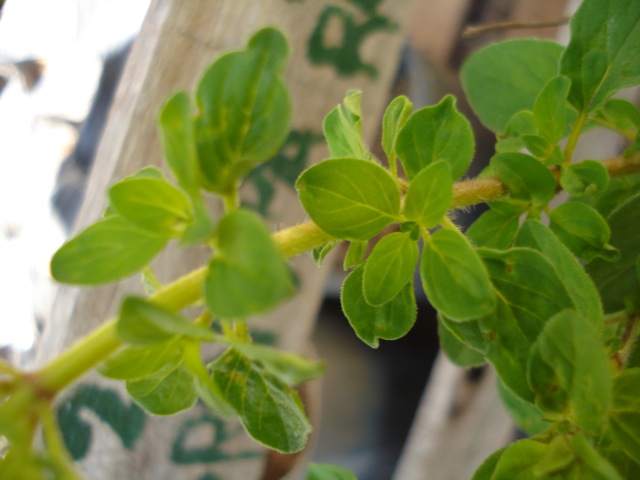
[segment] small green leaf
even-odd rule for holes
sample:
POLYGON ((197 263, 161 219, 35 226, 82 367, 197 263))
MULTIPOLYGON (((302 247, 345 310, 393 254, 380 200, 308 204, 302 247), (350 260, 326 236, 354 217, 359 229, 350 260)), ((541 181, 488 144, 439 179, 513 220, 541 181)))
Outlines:
POLYGON ((534 119, 533 112, 529 110, 523 110, 514 114, 509 120, 506 125, 504 133, 497 135, 497 142, 495 147, 496 153, 519 152, 524 148, 524 138, 531 135, 535 135, 537 131, 534 119))
POLYGON ((382 145, 386 155, 390 163, 396 161, 395 143, 399 132, 406 123, 412 111, 413 105, 406 96, 398 96, 390 103, 386 110, 383 118, 382 133, 382 145))
POLYGON ((531 110, 539 93, 548 82, 558 74, 558 61, 563 50, 562 46, 554 42, 530 39, 516 39, 493 44, 474 53, 467 59, 461 71, 461 79, 470 104, 484 125, 496 132, 504 132, 509 121, 515 114, 523 110, 531 110))
POLYGON ((187 409, 194 405, 198 397, 191 374, 184 369, 181 362, 176 363, 168 363, 161 369, 148 376, 126 382, 126 389, 130 396, 145 410, 155 415, 171 415, 187 409))
POLYGON ((438 225, 450 207, 453 196, 453 182, 448 165, 443 161, 436 161, 420 171, 410 183, 405 200, 404 213, 407 218, 414 221, 427 228, 433 228, 438 225))
POLYGON ((492 311, 495 306, 495 295, 486 269, 476 252, 461 233, 450 230, 438 230, 425 242, 420 265, 420 271, 423 287, 429 300, 434 307, 449 318, 459 321, 469 320, 481 317, 492 311))
POLYGON ((178 345, 178 339, 174 338, 167 341, 153 345, 141 346, 133 346, 122 349, 110 357, 101 364, 98 369, 99 373, 105 377, 120 380, 133 380, 153 374, 169 363, 178 363, 181 357, 181 351, 178 345))
POLYGON ((502 455, 507 447, 498 450, 493 453, 487 458, 483 462, 473 475, 472 480, 490 480, 493 478, 493 474, 502 455))
POLYGON ((167 100, 159 116, 159 124, 165 159, 182 188, 192 197, 199 195, 200 175, 192 115, 192 106, 188 95, 184 92, 179 92, 167 100))
POLYGON ((512 444, 505 449, 500 456, 490 479, 493 480, 533 480, 538 478, 534 473, 538 463, 546 454, 549 446, 535 440, 525 439, 512 444))
POLYGON ((477 246, 501 249, 506 249, 511 245, 519 227, 519 223, 520 213, 509 215, 504 215, 492 209, 485 212, 477 219, 473 223, 465 232, 469 239, 477 246))
POLYGON ((348 275, 343 284, 340 297, 343 311, 349 322, 359 338, 372 348, 377 348, 379 344, 379 339, 388 340, 394 340, 405 336, 413 326, 417 317, 417 309, 413 289, 413 282, 407 283, 397 296, 387 303, 380 306, 371 306, 365 299, 363 291, 363 280, 364 268, 361 266, 356 268, 348 275))
POLYGON ((566 104, 571 82, 567 77, 559 75, 555 77, 548 82, 539 94, 534 104, 533 113, 536 126, 539 134, 548 144, 555 145, 564 135, 567 129, 567 109, 566 104))
POLYGON ((629 138, 635 137, 640 127, 640 109, 635 105, 627 100, 619 98, 610 98, 598 113, 597 117, 600 121, 600 124, 613 130, 621 133, 629 138))
POLYGON ((528 155, 520 153, 502 153, 494 156, 491 160, 491 166, 509 190, 510 196, 514 198, 530 201, 536 208, 545 205, 554 197, 556 183, 552 174, 544 165, 534 158, 528 155))
POLYGON ((466 368, 476 367, 484 365, 486 362, 484 355, 480 352, 470 347, 456 336, 453 333, 442 320, 442 316, 438 315, 438 330, 440 341, 440 345, 447 356, 452 362, 461 367, 466 368))
POLYGON ((635 0, 588 0, 583 2, 573 16, 570 23, 571 39, 562 56, 560 64, 561 73, 571 79, 570 102, 580 111, 590 112, 598 108, 614 93, 623 88, 633 86, 640 82, 640 64, 637 60, 637 53, 640 49, 640 4, 635 0))
POLYGON ((603 324, 603 309, 598 292, 591 278, 586 273, 583 267, 571 253, 548 228, 538 221, 529 220, 522 225, 516 240, 518 246, 532 248, 542 253, 545 257, 555 268, 561 281, 572 300, 576 310, 595 330, 601 329, 603 324))
POLYGON ((407 178, 411 180, 425 167, 439 160, 444 160, 450 168, 452 179, 456 180, 464 174, 472 159, 475 148, 473 132, 467 119, 457 110, 455 97, 448 95, 439 104, 418 110, 412 114, 397 135, 396 144, 396 152, 402 163, 407 178))
POLYGON ((319 268, 321 266, 326 256, 335 248, 340 245, 341 241, 337 240, 336 241, 332 241, 320 247, 317 247, 312 250, 312 256, 314 261, 319 268))
POLYGON ((239 318, 268 311, 290 296, 295 290, 292 273, 278 248, 273 241, 267 227, 257 215, 247 210, 238 209, 222 218, 217 228, 216 249, 214 256, 209 266, 209 271, 205 281, 205 298, 210 309, 216 315, 225 319, 239 318))
POLYGON ((566 202, 553 210, 550 214, 550 228, 567 247, 577 256, 588 262, 597 257, 614 262, 620 257, 620 252, 608 243, 610 236, 610 229, 607 223, 597 211, 583 203, 575 202, 566 202))
POLYGON ((363 241, 351 241, 348 248, 344 258, 343 265, 343 269, 346 271, 353 267, 357 266, 363 262, 368 249, 369 242, 367 240, 363 241))
POLYGON ((340 466, 315 463, 310 463, 305 480, 357 480, 357 477, 350 471, 340 466))
POLYGON ((215 192, 226 192, 234 188, 239 179, 256 164, 267 160, 276 154, 288 135, 291 113, 290 99, 282 77, 289 50, 286 40, 281 32, 273 28, 264 28, 253 35, 249 41, 246 50, 230 52, 222 56, 205 72, 198 85, 196 94, 197 106, 200 113, 195 120, 195 132, 199 163, 206 188, 215 192))
POLYGON ((573 310, 565 310, 552 317, 547 323, 531 349, 528 371, 528 380, 536 397, 536 405, 545 413, 559 415, 579 427, 585 432, 598 433, 603 427, 611 402, 613 382, 606 353, 594 330, 573 310))
POLYGON ((534 436, 548 429, 551 423, 545 421, 543 413, 533 404, 523 399, 519 396, 513 393, 500 379, 498 382, 498 391, 503 404, 509 413, 514 422, 518 428, 530 436, 534 436))
POLYGON ((607 187, 609 183, 609 175, 607 170, 602 163, 594 160, 585 160, 581 162, 573 164, 565 164, 561 166, 560 184, 572 197, 580 197, 584 195, 591 195, 595 193, 604 191, 607 187))
POLYGON ((234 408, 247 432, 257 441, 275 450, 285 453, 294 453, 304 449, 311 429, 297 393, 273 375, 236 350, 230 349, 212 364, 214 379, 224 393, 229 404, 234 408))
POLYGON ((340 158, 344 157, 357 158, 368 160, 372 157, 367 151, 364 145, 362 137, 361 91, 349 91, 346 96, 342 105, 336 106, 325 118, 323 124, 323 132, 332 158, 340 158))
POLYGON ((364 266, 363 275, 363 294, 368 304, 375 306, 381 306, 391 301, 412 280, 419 254, 419 250, 416 242, 412 240, 407 233, 395 232, 385 236, 377 242, 364 266))
POLYGON ((179 315, 170 312, 143 299, 132 297, 127 297, 122 304, 117 325, 117 335, 124 343, 136 345, 146 345, 164 342, 176 336, 182 336, 188 338, 206 341, 214 341, 217 337, 212 331, 204 327, 193 324, 179 315))
POLYGON ((165 180, 145 178, 124 179, 114 185, 109 190, 109 197, 112 204, 121 216, 135 224, 139 227, 162 236, 171 237, 179 236, 190 221, 192 216, 192 207, 187 197, 178 189, 165 180))
POLYGON ((617 446, 636 462, 640 463, 640 368, 633 368, 631 369, 622 371, 614 380, 613 391, 613 404, 611 413, 609 418, 610 432, 612 438, 617 446))
POLYGON ((64 283, 84 285, 94 285, 112 282, 126 277, 143 269, 166 245, 167 239, 139 228, 117 215, 96 222, 63 245, 54 255, 51 262, 51 274, 57 280, 64 283))
POLYGON ((387 170, 372 162, 356 159, 345 158, 325 160, 307 169, 299 178, 296 185, 300 199, 306 211, 314 222, 324 231, 336 237, 351 240, 369 240, 397 218, 400 212, 400 194, 395 182, 387 170))
POLYGON ((564 159, 563 154, 559 146, 555 143, 551 143, 539 135, 525 135, 521 137, 524 147, 538 160, 546 166, 561 164, 564 159))

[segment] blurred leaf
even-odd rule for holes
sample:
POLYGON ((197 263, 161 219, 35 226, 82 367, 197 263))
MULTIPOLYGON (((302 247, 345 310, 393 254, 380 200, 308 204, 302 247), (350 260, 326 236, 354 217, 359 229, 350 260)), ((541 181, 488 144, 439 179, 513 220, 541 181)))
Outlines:
POLYGON ((331 465, 314 463, 310 463, 305 480, 357 480, 357 477, 353 473, 346 469, 335 465, 331 465))
POLYGON ((513 393, 502 381, 498 380, 498 391, 503 404, 509 413, 515 424, 524 432, 530 436, 534 436, 548 429, 551 423, 544 420, 544 414, 533 404, 523 399, 519 396, 513 393))
POLYGON ((636 462, 640 463, 640 368, 632 368, 621 372, 614 380, 613 389, 613 405, 611 414, 609 418, 610 434, 618 448, 623 451, 636 462))
POLYGON ((98 368, 99 373, 105 377, 120 380, 130 380, 140 378, 153 374, 169 363, 179 363, 181 356, 181 351, 178 345, 178 338, 173 338, 167 341, 151 345, 141 346, 131 346, 120 350, 105 360, 98 368))
POLYGON ((460 367, 467 368, 475 367, 484 365, 486 362, 484 355, 478 351, 472 348, 459 339, 451 332, 443 321, 441 316, 438 317, 438 332, 440 340, 440 346, 451 361, 460 367))

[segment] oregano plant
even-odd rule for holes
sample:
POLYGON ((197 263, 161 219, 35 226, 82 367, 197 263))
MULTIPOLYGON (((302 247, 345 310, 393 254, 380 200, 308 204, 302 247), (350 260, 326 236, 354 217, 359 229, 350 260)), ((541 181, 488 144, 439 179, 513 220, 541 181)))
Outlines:
MULTIPOLYGON (((0 362, 0 478, 78 478, 56 425, 55 397, 94 367, 105 377, 123 381, 132 400, 153 415, 172 415, 201 401, 221 417, 237 418, 256 441, 279 452, 292 453, 304 449, 311 427, 295 387, 322 374, 323 364, 252 341, 252 317, 266 312, 295 294, 296 282, 286 259, 310 251, 318 264, 338 243, 349 242, 343 265, 348 272, 340 294, 343 310, 356 335, 370 347, 405 336, 417 320, 416 289, 421 287, 437 312, 441 347, 462 368, 490 363, 499 375, 499 393, 517 425, 529 436, 492 454, 477 470, 474 480, 526 478, 627 479, 640 477, 640 351, 636 348, 640 327, 640 110, 614 94, 640 83, 640 3, 634 0, 584 0, 570 23, 571 39, 566 47, 549 41, 521 39, 492 44, 470 56, 460 73, 468 99, 479 119, 496 134, 496 153, 477 179, 463 179, 476 150, 471 126, 449 95, 433 106, 416 110, 404 95, 391 101, 382 121, 382 146, 386 159, 377 159, 362 137, 361 93, 353 91, 324 119, 323 130, 331 157, 305 170, 296 181, 298 196, 311 221, 272 233, 260 217, 239 205, 238 190, 245 175, 275 154, 288 136, 291 104, 282 76, 289 49, 283 34, 271 27, 256 32, 243 50, 223 54, 203 75, 193 96, 181 91, 167 100, 158 117, 169 178, 158 168, 147 167, 111 186, 105 216, 64 244, 52 258, 51 273, 60 282, 78 285, 99 285, 141 273, 149 295, 123 297, 118 315, 36 372, 23 372, 0 362), (148 264, 173 240, 184 246, 203 244, 212 251, 208 264, 164 286, 158 282, 148 264), (599 128, 612 130, 626 143, 623 155, 613 159, 576 158, 576 145, 585 131, 599 128), (489 207, 464 233, 454 222, 456 209, 484 203, 489 207), (215 217, 207 210, 205 198, 218 197, 224 213, 215 217), (217 343, 224 352, 215 358, 204 358, 201 345, 217 343), (560 190, 568 193, 568 201, 553 202, 560 190), (184 309, 201 304, 195 316, 184 309), (417 269, 421 285, 413 284, 417 269)), ((340 467, 312 464, 308 479, 351 479, 355 476, 340 467)))

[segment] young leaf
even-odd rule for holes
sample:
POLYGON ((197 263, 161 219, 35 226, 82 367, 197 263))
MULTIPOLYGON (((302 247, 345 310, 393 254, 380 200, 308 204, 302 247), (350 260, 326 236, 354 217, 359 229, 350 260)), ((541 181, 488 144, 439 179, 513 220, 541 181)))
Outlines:
POLYGON ((303 449, 311 429, 297 393, 270 373, 236 350, 231 349, 211 364, 214 380, 220 387, 230 405, 234 408, 247 432, 257 441, 275 450, 285 453, 295 453, 303 449))
POLYGON ((640 109, 635 105, 627 100, 619 98, 610 98, 598 113, 597 118, 603 126, 608 127, 620 133, 629 138, 635 137, 640 127, 640 109))
POLYGON ((512 480, 516 479, 528 480, 537 478, 534 472, 539 461, 544 457, 548 450, 548 445, 535 440, 525 439, 512 444, 505 449, 500 456, 490 479, 493 480, 512 480))
POLYGON ((529 136, 537 134, 537 128, 534 119, 533 112, 529 110, 522 110, 513 115, 506 124, 504 133, 497 135, 497 141, 495 147, 496 153, 519 152, 525 147, 524 139, 529 136))
POLYGON ((602 163, 594 160, 586 160, 573 164, 565 164, 561 166, 560 184, 572 197, 581 197, 585 195, 591 195, 598 192, 602 192, 607 188, 609 181, 609 175, 607 170, 602 163))
POLYGON ((161 369, 148 376, 126 382, 126 389, 130 396, 142 407, 147 411, 155 415, 171 415, 187 409, 194 405, 198 397, 191 374, 184 369, 181 362, 176 363, 168 363, 161 369))
POLYGON ((236 183, 251 167, 272 157, 278 150, 288 136, 291 112, 290 99, 282 78, 283 69, 289 53, 288 45, 282 33, 273 28, 264 28, 253 35, 249 41, 246 50, 227 53, 219 58, 204 74, 198 85, 196 94, 197 104, 200 114, 195 121, 195 131, 199 163, 207 188, 216 192, 225 192, 234 187, 236 183))
POLYGON ((402 337, 407 334, 414 324, 417 316, 417 309, 413 289, 413 282, 407 283, 397 296, 387 303, 380 306, 371 306, 365 299, 363 291, 363 280, 364 268, 361 266, 356 268, 348 275, 343 284, 340 297, 343 310, 350 324, 360 339, 372 348, 377 348, 379 344, 379 339, 388 340, 394 340, 402 337))
POLYGON ((613 404, 611 413, 609 418, 610 434, 616 445, 630 457, 640 464, 640 368, 633 368, 631 369, 622 371, 614 380, 613 391, 613 404))
POLYGON ((353 267, 357 266, 363 262, 368 249, 369 241, 351 241, 348 248, 344 258, 343 265, 343 269, 346 271, 353 267))
POLYGON ((470 164, 475 149, 473 132, 468 121, 456 108, 455 97, 448 95, 439 104, 421 109, 412 114, 397 135, 396 142, 396 152, 402 163, 407 178, 411 180, 425 167, 439 160, 444 160, 450 168, 452 179, 456 180, 464 174, 470 164))
POLYGON ((310 463, 305 480, 357 480, 356 476, 350 471, 342 467, 334 465, 310 463))
POLYGON ((257 215, 247 210, 237 209, 221 219, 217 228, 216 249, 214 256, 209 266, 209 271, 205 280, 205 298, 210 309, 216 315, 225 319, 239 318, 267 311, 274 307, 292 294, 295 290, 292 274, 281 253, 273 241, 267 227, 257 215))
POLYGON ((590 112, 600 107, 610 95, 625 87, 630 87, 640 82, 640 64, 637 60, 637 53, 640 49, 640 4, 634 0, 584 0, 573 16, 570 23, 571 39, 562 56, 560 64, 560 72, 571 79, 570 101, 579 111, 590 112))
POLYGON ((492 209, 485 212, 477 219, 473 223, 465 232, 468 238, 477 246, 500 249, 506 249, 511 245, 519 227, 519 223, 520 213, 509 215, 504 215, 492 209))
POLYGON ((180 235, 192 218, 192 207, 187 197, 178 189, 165 180, 145 178, 131 178, 117 183, 109 189, 109 197, 112 204, 120 215, 138 226, 153 233, 170 238, 180 235))
POLYGON ((200 175, 192 115, 192 109, 189 97, 185 92, 179 92, 167 100, 159 116, 159 124, 165 159, 182 188, 192 197, 199 195, 200 175))
POLYGON ((312 249, 312 256, 315 263, 319 267, 321 266, 326 256, 336 247, 342 242, 337 240, 336 241, 332 241, 322 246, 312 249))
POLYGON ((610 261, 615 261, 620 257, 620 252, 608 243, 610 236, 610 229, 607 223, 597 211, 583 203, 575 202, 566 202, 553 210, 550 215, 550 228, 567 247, 577 256, 581 258, 587 263, 597 257, 610 261))
POLYGON ((479 318, 491 312, 495 306, 495 295, 486 269, 476 252, 461 233, 443 229, 436 232, 425 242, 420 265, 420 273, 424 290, 431 304, 439 311, 450 319, 461 321, 479 318))
POLYGON ((406 96, 398 96, 390 103, 386 110, 383 118, 382 135, 382 146, 390 163, 396 161, 396 157, 395 144, 398 133, 402 129, 410 115, 413 105, 406 96))
POLYGON ((583 267, 571 253, 548 228, 538 221, 530 220, 524 223, 517 236, 516 245, 523 247, 530 247, 542 253, 545 257, 555 268, 561 281, 572 300, 576 311, 596 330, 601 329, 603 324, 603 309, 598 292, 592 280, 586 273, 583 267))
POLYGON ((361 96, 361 91, 350 91, 345 98, 343 104, 335 107, 325 118, 323 124, 323 131, 332 158, 348 157, 369 160, 371 156, 364 146, 362 135, 361 96))
POLYGON ((558 61, 563 50, 562 46, 554 42, 529 39, 516 39, 493 44, 474 53, 467 60, 461 69, 461 80, 469 102, 483 124, 495 132, 504 132, 509 121, 514 115, 522 110, 531 110, 540 91, 558 72, 558 61))
POLYGON ((549 145, 554 145, 564 136, 567 129, 567 113, 566 102, 570 87, 570 80, 566 77, 560 75, 555 77, 547 83, 538 96, 534 104, 533 113, 535 122, 539 134, 549 145))
POLYGON ((434 228, 442 219, 450 207, 453 196, 453 182, 448 165, 443 161, 436 161, 420 171, 411 182, 407 191, 404 208, 404 213, 407 218, 427 228, 434 228))
POLYGON ((117 335, 124 343, 136 345, 146 345, 164 342, 176 336, 182 336, 188 338, 206 341, 214 341, 217 337, 212 331, 204 327, 191 323, 179 315, 170 312, 143 299, 128 296, 122 303, 119 319, 117 323, 117 335))
POLYGON ((377 242, 363 268, 363 292, 366 302, 373 306, 381 306, 391 301, 412 280, 418 259, 419 252, 417 244, 407 233, 395 232, 385 236, 377 242))
POLYGON ((296 184, 299 197, 306 211, 314 222, 324 231, 341 239, 356 240, 369 240, 397 218, 400 212, 400 195, 395 182, 387 170, 372 162, 359 159, 344 158, 325 160, 307 169, 299 178, 296 184))
POLYGON ((461 367, 466 368, 476 367, 484 365, 486 362, 484 355, 478 351, 472 348, 457 338, 442 320, 442 316, 438 315, 438 331, 441 347, 447 356, 452 362, 461 367))
POLYGON ((106 360, 99 366, 98 370, 100 374, 108 378, 119 380, 131 380, 136 379, 150 375, 158 371, 167 364, 179 363, 181 356, 181 351, 178 345, 178 339, 174 338, 164 342, 152 345, 128 347, 120 350, 106 360))
POLYGON ((535 206, 539 207, 545 205, 552 199, 555 193, 555 179, 549 170, 539 161, 528 155, 520 153, 502 153, 494 156, 491 160, 491 167, 508 189, 511 197, 529 201, 535 206))
POLYGON ((143 269, 166 245, 168 239, 137 227, 116 214, 95 223, 64 244, 52 257, 50 269, 53 277, 60 282, 83 285, 94 285, 112 282, 126 277, 143 269))
POLYGON ((559 415, 589 433, 597 433, 602 430, 611 402, 613 382, 606 353, 594 330, 573 310, 565 310, 552 317, 547 323, 531 349, 528 371, 528 380, 536 396, 536 405, 545 413, 559 415))
POLYGON ((504 447, 492 453, 488 458, 487 457, 473 475, 472 480, 490 480, 493 478, 493 474, 497 466, 497 464, 507 447, 504 447))

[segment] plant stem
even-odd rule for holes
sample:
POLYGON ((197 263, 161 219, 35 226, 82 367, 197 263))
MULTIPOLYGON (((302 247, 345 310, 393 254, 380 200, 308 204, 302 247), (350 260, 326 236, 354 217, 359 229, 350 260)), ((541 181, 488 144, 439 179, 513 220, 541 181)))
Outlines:
POLYGON ((573 156, 574 151, 584 126, 587 118, 586 114, 583 111, 578 117, 567 142, 564 152, 564 163, 569 164, 573 156))

